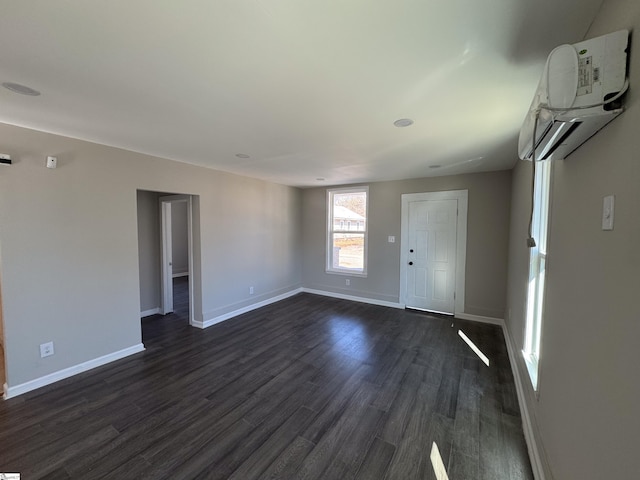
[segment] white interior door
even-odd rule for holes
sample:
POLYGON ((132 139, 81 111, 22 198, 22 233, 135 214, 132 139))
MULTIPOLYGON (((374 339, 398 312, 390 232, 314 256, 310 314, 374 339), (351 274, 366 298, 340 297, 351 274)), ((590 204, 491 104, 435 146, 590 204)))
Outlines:
POLYGON ((450 314, 454 313, 455 292, 457 200, 429 200, 409 202, 409 246, 407 274, 407 306, 450 314))
POLYGON ((402 195, 402 216, 400 301, 408 307, 450 314, 464 311, 464 292, 466 253, 466 230, 468 199, 468 192, 465 190, 402 195))

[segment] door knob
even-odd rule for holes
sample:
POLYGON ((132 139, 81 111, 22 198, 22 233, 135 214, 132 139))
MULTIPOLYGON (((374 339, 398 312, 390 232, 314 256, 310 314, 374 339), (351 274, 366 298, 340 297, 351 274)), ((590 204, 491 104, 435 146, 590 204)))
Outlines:
POLYGON ((415 251, 412 249, 410 249, 410 253, 413 253, 415 251))
POLYGON ((409 265, 413 265, 413 262, 411 261, 410 260, 409 265))

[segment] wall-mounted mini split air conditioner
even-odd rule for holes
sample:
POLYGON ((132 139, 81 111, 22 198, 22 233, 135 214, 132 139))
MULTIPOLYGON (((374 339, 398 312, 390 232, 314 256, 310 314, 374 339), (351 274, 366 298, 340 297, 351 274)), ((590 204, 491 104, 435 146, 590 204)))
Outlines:
POLYGON ((526 160, 533 160, 533 140, 535 123, 535 160, 562 159, 566 157, 623 111, 621 98, 627 87, 627 57, 629 33, 626 29, 572 45, 563 45, 553 50, 549 55, 529 112, 522 126, 519 139, 519 158, 526 160))

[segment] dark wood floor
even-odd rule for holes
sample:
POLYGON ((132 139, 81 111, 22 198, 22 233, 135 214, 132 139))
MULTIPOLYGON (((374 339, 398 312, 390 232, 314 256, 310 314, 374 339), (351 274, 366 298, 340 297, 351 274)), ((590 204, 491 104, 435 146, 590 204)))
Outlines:
POLYGON ((515 390, 502 333, 497 327, 300 293, 294 297, 235 318, 202 331, 188 326, 183 303, 174 315, 149 317, 142 323, 146 351, 0 404, 0 472, 21 472, 24 479, 47 478, 251 479, 255 478, 308 479, 437 479, 431 459, 439 456, 450 480, 467 479, 516 480, 533 478, 526 451, 515 390), (461 329, 491 361, 488 368, 458 336, 461 329))

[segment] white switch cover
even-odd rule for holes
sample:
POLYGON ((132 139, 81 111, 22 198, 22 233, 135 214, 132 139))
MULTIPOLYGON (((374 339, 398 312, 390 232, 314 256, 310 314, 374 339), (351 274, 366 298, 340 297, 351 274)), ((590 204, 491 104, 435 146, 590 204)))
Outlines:
POLYGON ((603 205, 602 226, 602 230, 613 230, 614 220, 614 197, 615 196, 612 195, 604 197, 603 205))
POLYGON ((395 243, 395 236, 388 236, 388 243, 395 243))
POLYGON ((47 168, 54 169, 57 167, 57 157, 52 156, 48 156, 47 159, 47 165, 46 163, 47 168))

